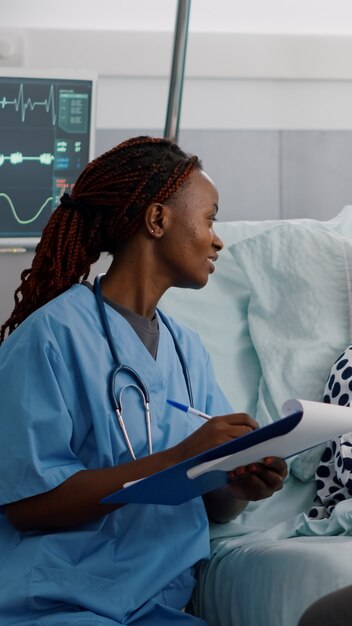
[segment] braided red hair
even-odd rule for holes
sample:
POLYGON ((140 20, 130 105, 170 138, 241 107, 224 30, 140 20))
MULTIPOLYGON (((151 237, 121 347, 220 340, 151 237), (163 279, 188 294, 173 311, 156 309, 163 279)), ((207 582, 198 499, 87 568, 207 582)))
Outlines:
POLYGON ((142 136, 130 139, 113 148, 88 164, 75 183, 70 202, 60 204, 53 213, 44 229, 33 260, 32 267, 21 272, 21 285, 14 291, 15 307, 10 317, 0 329, 0 343, 4 340, 6 331, 10 334, 28 315, 76 283, 87 278, 91 267, 103 251, 114 254, 119 244, 133 235, 142 224, 146 208, 153 202, 164 202, 180 189, 194 169, 202 169, 198 157, 186 154, 175 144, 165 139, 142 136))

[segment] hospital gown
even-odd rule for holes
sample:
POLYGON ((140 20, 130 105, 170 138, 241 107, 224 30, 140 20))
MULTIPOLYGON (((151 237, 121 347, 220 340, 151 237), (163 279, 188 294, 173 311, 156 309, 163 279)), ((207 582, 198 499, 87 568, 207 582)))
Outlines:
MULTIPOLYGON (((194 586, 194 565, 209 556, 209 534, 207 517, 201 497, 177 506, 129 504, 100 519, 68 530, 47 532, 19 532, 13 528, 2 509, 0 516, 0 626, 103 626, 132 623, 136 626, 199 625, 206 622, 179 610, 188 602, 194 586)), ((114 466, 131 460, 109 399, 108 380, 114 365, 100 321, 94 296, 84 285, 75 285, 26 319, 0 348, 0 388, 1 408, 0 431, 0 505, 6 504, 53 489, 78 471, 114 466)), ((128 322, 109 305, 105 305, 115 344, 122 362, 136 369, 150 391, 153 446, 155 452, 177 444, 202 424, 201 418, 181 412, 165 403, 168 397, 183 403, 188 403, 187 388, 172 337, 159 316, 160 333, 157 359, 153 359, 128 322)), ((189 366, 195 406, 208 414, 224 414, 232 411, 216 382, 210 359, 197 334, 170 319, 189 366)), ((124 394, 123 409, 129 436, 138 458, 148 453, 145 422, 139 394, 130 390, 124 394)), ((131 381, 125 372, 117 376, 116 391, 131 381)))

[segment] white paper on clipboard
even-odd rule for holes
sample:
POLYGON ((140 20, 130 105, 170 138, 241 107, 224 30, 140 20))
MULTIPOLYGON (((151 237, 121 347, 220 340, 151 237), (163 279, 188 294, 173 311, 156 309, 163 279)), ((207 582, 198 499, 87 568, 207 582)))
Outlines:
POLYGON ((261 442, 251 447, 226 456, 202 463, 191 468, 187 472, 188 477, 192 479, 212 470, 232 471, 237 467, 259 461, 266 456, 274 456, 282 458, 286 458, 327 441, 335 437, 352 431, 352 408, 319 402, 295 399, 290 399, 283 404, 281 412, 283 418, 296 413, 302 413, 301 417, 297 424, 290 432, 261 442))

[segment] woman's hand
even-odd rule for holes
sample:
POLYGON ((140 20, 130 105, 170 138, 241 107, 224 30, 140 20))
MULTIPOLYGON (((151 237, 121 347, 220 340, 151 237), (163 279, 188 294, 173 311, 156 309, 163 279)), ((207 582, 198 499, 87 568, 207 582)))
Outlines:
POLYGON ((282 488, 284 480, 287 475, 287 466, 284 460, 274 457, 267 457, 261 462, 253 463, 247 466, 241 466, 232 471, 228 472, 228 487, 233 496, 242 500, 252 500, 254 501, 270 497, 275 492, 282 488))
POLYGON ((198 429, 176 446, 174 450, 179 457, 179 461, 181 461, 244 435, 259 427, 258 423, 248 415, 244 413, 231 414, 213 417, 198 429))
MULTIPOLYGON (((284 460, 274 457, 267 457, 262 461, 239 467, 228 473, 228 484, 224 487, 204 495, 203 497, 209 517, 213 521, 221 523, 228 521, 240 513, 245 507, 248 500, 255 501, 269 497, 282 488, 287 472, 287 467, 284 460)), ((234 439, 258 428, 258 423, 248 415, 242 413, 214 417, 174 448, 179 460, 183 460, 234 439)))
POLYGON ((234 518, 242 512, 246 506, 248 500, 255 501, 269 497, 282 488, 287 472, 287 467, 284 460, 274 457, 267 457, 260 462, 253 463, 247 466, 241 466, 232 471, 228 472, 228 484, 203 496, 209 519, 214 522, 219 523, 224 523, 229 521, 234 518))

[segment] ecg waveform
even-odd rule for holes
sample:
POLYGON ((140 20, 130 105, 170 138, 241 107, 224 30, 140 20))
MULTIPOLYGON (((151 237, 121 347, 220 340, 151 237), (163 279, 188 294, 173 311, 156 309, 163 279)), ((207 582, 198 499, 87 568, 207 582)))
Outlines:
POLYGON ((17 151, 7 156, 0 153, 0 168, 7 161, 13 165, 17 165, 27 161, 36 161, 43 165, 50 165, 55 159, 54 155, 50 153, 43 153, 37 156, 24 156, 21 152, 17 151))
POLYGON ((53 197, 48 197, 38 210, 35 215, 30 218, 26 220, 22 220, 17 213, 15 208, 10 197, 6 194, 0 192, 0 198, 3 197, 7 201, 9 205, 14 218, 17 223, 23 225, 30 224, 34 222, 41 214, 49 203, 53 200, 53 197))
POLYGON ((51 113, 52 124, 55 126, 57 114, 55 108, 55 91, 53 83, 50 87, 48 97, 41 101, 37 101, 30 98, 25 99, 24 92, 24 84, 21 83, 17 97, 12 100, 8 100, 5 96, 0 99, 0 105, 4 111, 6 106, 14 106, 16 112, 20 112, 22 122, 24 122, 26 118, 26 114, 28 109, 31 111, 38 107, 43 107, 47 113, 51 113))

